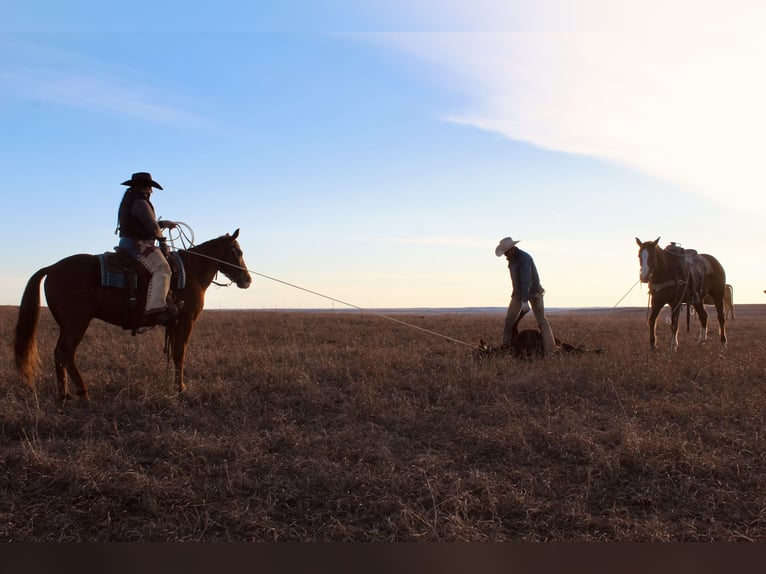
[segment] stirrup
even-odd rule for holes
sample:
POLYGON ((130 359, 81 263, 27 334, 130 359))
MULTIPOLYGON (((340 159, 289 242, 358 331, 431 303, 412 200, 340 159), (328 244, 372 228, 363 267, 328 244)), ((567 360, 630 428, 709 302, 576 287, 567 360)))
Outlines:
POLYGON ((184 305, 184 300, 173 301, 172 298, 168 298, 167 305, 167 311, 171 317, 177 317, 180 311, 184 305))
POLYGON ((144 313, 143 318, 143 322, 149 325, 164 325, 173 317, 168 309, 164 309, 150 313, 144 313))

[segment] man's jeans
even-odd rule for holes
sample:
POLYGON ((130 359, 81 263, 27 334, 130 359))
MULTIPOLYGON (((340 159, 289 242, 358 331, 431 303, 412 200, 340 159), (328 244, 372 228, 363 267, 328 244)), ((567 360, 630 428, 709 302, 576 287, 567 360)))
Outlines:
MULTIPOLYGON (((542 337, 544 349, 545 353, 550 353, 556 349, 555 339, 550 325, 545 315, 543 296, 542 292, 530 296, 529 303, 539 327, 542 337)), ((520 298, 512 297, 506 316, 503 337, 503 345, 510 344, 512 335, 512 331, 513 325, 521 311, 523 302, 520 298)))

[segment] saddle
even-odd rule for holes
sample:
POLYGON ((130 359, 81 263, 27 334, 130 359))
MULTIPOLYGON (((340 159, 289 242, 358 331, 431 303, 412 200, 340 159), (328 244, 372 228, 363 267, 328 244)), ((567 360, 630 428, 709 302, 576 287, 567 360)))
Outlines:
POLYGON ((705 282, 705 277, 713 272, 713 268, 709 261, 695 250, 685 248, 674 242, 672 242, 663 249, 668 253, 678 258, 683 267, 685 274, 684 281, 687 286, 685 300, 684 302, 689 303, 697 302, 706 291, 705 282))
MULTIPOLYGON (((145 300, 151 273, 142 265, 123 250, 116 247, 114 252, 107 252, 97 255, 100 266, 100 286, 123 290, 126 310, 122 326, 124 330, 131 330, 132 334, 136 335, 143 313, 143 304, 145 300)), ((180 290, 184 288, 186 283, 186 275, 183 263, 177 251, 173 251, 167 257, 172 272, 171 283, 171 298, 173 290, 180 290)))

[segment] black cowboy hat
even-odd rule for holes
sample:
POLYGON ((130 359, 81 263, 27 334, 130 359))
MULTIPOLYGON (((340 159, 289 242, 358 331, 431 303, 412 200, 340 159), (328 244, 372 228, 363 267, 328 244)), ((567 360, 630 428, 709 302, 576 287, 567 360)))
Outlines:
POLYGON ((148 185, 155 188, 162 190, 162 186, 153 180, 151 174, 147 172, 137 172, 133 173, 131 179, 121 183, 121 185, 130 186, 144 186, 148 185))

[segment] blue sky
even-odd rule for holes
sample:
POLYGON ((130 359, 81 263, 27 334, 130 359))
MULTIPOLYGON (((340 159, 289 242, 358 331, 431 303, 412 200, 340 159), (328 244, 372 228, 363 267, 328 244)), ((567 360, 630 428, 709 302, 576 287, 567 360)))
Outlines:
MULTIPOLYGON (((511 287, 504 260, 493 255, 498 239, 511 234, 537 260, 549 307, 613 306, 628 292, 621 305, 647 305, 646 286, 639 286, 635 238, 674 241, 720 258, 739 303, 764 303, 762 236, 764 176, 760 154, 766 125, 766 82, 761 75, 766 48, 759 26, 766 15, 758 2, 608 2, 601 0, 527 2, 399 0, 355 2, 221 2, 192 9, 182 2, 134 2, 126 6, 92 2, 11 2, 0 6, 0 167, 5 178, 0 304, 17 306, 26 280, 37 269, 73 253, 111 250, 122 181, 135 171, 150 171, 165 189, 152 197, 159 215, 190 224, 199 242, 241 228, 241 243, 250 269, 365 308, 506 306, 511 287)), ((250 290, 210 288, 207 308, 328 308, 334 303, 258 276, 250 290)))

